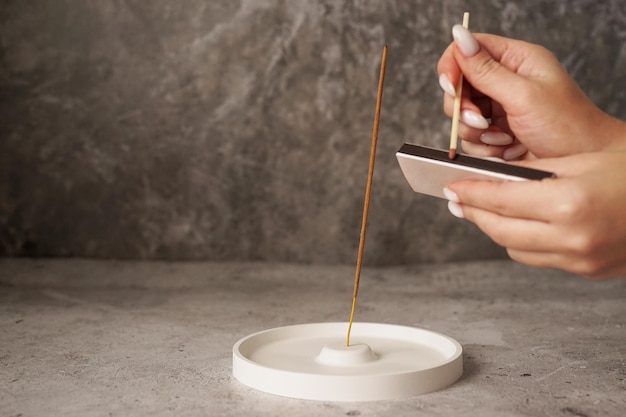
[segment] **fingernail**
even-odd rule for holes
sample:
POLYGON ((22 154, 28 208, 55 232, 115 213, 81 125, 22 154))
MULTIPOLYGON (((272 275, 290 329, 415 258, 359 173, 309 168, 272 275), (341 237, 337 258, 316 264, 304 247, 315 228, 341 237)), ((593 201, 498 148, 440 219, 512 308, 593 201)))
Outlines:
POLYGON ((488 131, 483 133, 480 137, 481 142, 489 145, 493 145, 502 146, 511 144, 513 142, 513 138, 505 132, 488 131))
POLYGON ((475 55, 479 51, 480 47, 478 43, 469 30, 458 24, 453 27, 452 31, 453 37, 457 45, 464 56, 469 58, 475 55))
POLYGON ((489 122, 481 115, 473 111, 468 110, 464 110, 461 114, 461 120, 466 124, 472 127, 479 129, 485 129, 489 126, 489 122))
POLYGON ((507 149, 503 152, 503 159, 507 160, 508 161, 516 159, 525 154, 527 151, 526 147, 522 144, 520 143, 518 144, 513 146, 507 149))
POLYGON ((457 194, 453 191, 448 188, 449 187, 444 187, 443 189, 443 193, 447 200, 457 203, 461 202, 460 201, 457 194))
POLYGON ((439 84, 443 91, 450 95, 454 97, 456 94, 455 88, 454 86, 449 79, 446 74, 442 73, 439 77, 439 84))
POLYGON ((449 200, 448 204, 448 208, 451 214, 458 218, 459 218, 463 219, 464 217, 463 210, 460 204, 454 202, 449 200))

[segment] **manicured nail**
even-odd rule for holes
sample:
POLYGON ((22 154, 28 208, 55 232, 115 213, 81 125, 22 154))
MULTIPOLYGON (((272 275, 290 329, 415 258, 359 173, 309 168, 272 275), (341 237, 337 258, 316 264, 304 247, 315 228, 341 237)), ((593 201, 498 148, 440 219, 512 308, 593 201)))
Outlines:
POLYGON ((511 136, 504 132, 487 131, 487 132, 482 133, 480 137, 480 141, 485 144, 492 145, 502 146, 511 144, 513 142, 513 138, 511 136))
POLYGON ((475 55, 479 51, 480 47, 478 43, 469 30, 465 29, 462 25, 458 24, 453 27, 452 31, 453 37, 457 45, 464 56, 469 58, 475 55))
POLYGON ((461 202, 460 201, 457 194, 453 191, 448 188, 449 187, 444 187, 443 189, 443 193, 447 200, 457 203, 461 202))
POLYGON ((489 126, 489 122, 481 115, 473 111, 468 110, 464 110, 461 114, 461 120, 466 124, 472 127, 479 129, 485 129, 489 126))
POLYGON ((442 73, 439 77, 439 84, 443 91, 450 95, 454 97, 456 94, 455 88, 451 81, 449 79, 446 74, 442 73))
POLYGON ((518 144, 513 146, 507 149, 503 152, 503 159, 507 160, 508 161, 516 159, 525 154, 527 151, 526 147, 522 144, 520 143, 518 144))
POLYGON ((448 208, 451 214, 458 218, 464 218, 463 210, 460 204, 449 200, 448 204, 448 208))

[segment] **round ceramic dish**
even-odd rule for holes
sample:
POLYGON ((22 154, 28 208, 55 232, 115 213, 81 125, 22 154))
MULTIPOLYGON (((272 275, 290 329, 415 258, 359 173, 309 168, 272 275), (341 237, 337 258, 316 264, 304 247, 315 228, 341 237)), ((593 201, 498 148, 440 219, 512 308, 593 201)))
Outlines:
POLYGON ((233 375, 242 383, 260 391, 293 398, 327 401, 368 401, 405 398, 441 389, 455 382, 462 374, 462 347, 457 341, 438 333, 422 329, 397 325, 370 323, 353 323, 350 346, 346 346, 347 323, 312 323, 275 328, 252 334, 238 341, 233 348, 233 375))

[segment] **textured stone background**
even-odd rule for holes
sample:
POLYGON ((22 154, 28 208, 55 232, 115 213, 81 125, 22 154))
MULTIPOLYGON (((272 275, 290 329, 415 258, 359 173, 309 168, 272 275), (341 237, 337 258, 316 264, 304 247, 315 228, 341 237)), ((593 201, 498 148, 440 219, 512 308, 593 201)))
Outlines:
POLYGON ((450 124, 442 113, 435 69, 439 54, 450 41, 450 28, 469 9, 472 29, 507 35, 540 43, 553 50, 598 105, 620 118, 626 118, 626 3, 622 0, 419 0, 341 1, 321 0, 123 1, 42 0, 0 2, 0 252, 4 256, 70 256, 154 259, 262 260, 300 262, 352 263, 355 257, 366 176, 380 54, 385 42, 390 49, 365 262, 373 265, 499 257, 505 255, 470 225, 450 217, 443 201, 413 194, 400 173, 393 153, 405 141, 445 147, 450 124))

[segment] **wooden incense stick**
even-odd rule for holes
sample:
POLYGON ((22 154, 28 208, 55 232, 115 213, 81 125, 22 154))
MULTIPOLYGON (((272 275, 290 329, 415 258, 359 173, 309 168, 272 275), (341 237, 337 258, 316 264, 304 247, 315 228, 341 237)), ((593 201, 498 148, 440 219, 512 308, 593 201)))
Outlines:
MULTIPOLYGON (((452 124, 450 139, 449 159, 454 159, 456 156, 458 133, 458 130, 460 114, 461 103, 461 99, 463 80, 463 75, 461 74, 458 81, 455 94, 453 111, 452 124)), ((463 18, 463 27, 467 29, 469 24, 469 13, 465 11, 463 18)))
POLYGON ((377 95, 375 114, 373 128, 368 173, 361 228, 355 275, 353 297, 348 329, 347 331, 346 346, 350 346, 350 336, 355 313, 360 277, 363 255, 365 238, 369 209, 369 205, 373 178, 375 158, 381 107, 386 66, 387 56, 387 47, 385 44, 382 54, 377 95))

